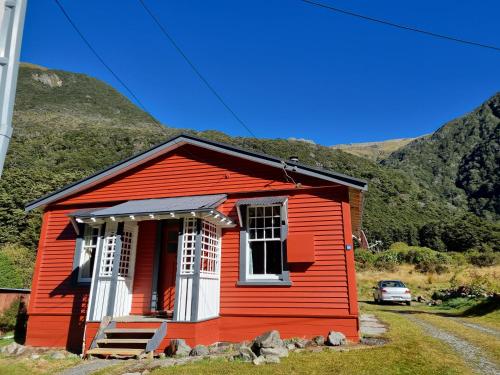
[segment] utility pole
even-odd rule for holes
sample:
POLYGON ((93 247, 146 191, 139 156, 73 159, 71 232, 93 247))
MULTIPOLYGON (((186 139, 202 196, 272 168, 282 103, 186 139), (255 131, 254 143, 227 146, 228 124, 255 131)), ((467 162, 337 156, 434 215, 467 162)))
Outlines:
POLYGON ((27 0, 0 0, 0 178, 2 173, 9 142, 12 135, 12 119, 16 90, 22 35, 23 31, 27 0))

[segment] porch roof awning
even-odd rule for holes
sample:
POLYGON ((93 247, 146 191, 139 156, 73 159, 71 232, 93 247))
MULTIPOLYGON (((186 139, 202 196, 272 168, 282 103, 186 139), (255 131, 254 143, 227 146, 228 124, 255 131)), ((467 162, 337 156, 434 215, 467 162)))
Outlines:
POLYGON ((268 197, 270 196, 266 197, 261 197, 255 198, 241 199, 236 202, 237 206, 247 205, 258 206, 264 206, 278 204, 283 204, 288 198, 285 196, 274 196, 268 197))
POLYGON ((130 220, 145 220, 169 218, 190 217, 202 217, 219 225, 228 226, 235 226, 229 218, 215 209, 227 199, 226 194, 219 194, 215 195, 208 195, 179 197, 155 199, 132 200, 107 208, 103 208, 80 210, 68 214, 78 221, 82 222, 93 221, 91 222, 101 221, 108 218, 119 221, 130 220))

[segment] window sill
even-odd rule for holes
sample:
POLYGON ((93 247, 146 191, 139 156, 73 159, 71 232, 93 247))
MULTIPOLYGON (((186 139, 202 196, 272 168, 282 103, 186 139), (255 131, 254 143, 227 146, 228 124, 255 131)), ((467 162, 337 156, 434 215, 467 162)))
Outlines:
POLYGON ((251 280, 239 281, 237 282, 237 286, 271 286, 284 287, 288 287, 292 286, 292 282, 287 280, 288 281, 280 280, 262 280, 255 279, 257 280, 251 280))

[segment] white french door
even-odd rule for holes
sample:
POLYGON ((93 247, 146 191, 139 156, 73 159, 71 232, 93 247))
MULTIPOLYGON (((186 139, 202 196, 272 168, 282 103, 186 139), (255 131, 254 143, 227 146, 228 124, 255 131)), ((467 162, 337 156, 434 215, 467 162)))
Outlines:
POLYGON ((95 267, 93 279, 92 279, 90 309, 88 318, 93 321, 100 321, 105 315, 111 315, 114 317, 129 315, 131 310, 133 282, 134 276, 138 227, 136 222, 125 222, 124 227, 123 234, 121 238, 122 243, 120 259, 118 263, 115 262, 117 231, 118 226, 116 222, 109 222, 106 226, 106 230, 103 241, 102 252, 99 258, 99 262, 95 267), (114 271, 114 264, 119 266, 116 274, 114 271), (113 276, 116 276, 116 283, 113 283, 113 276))

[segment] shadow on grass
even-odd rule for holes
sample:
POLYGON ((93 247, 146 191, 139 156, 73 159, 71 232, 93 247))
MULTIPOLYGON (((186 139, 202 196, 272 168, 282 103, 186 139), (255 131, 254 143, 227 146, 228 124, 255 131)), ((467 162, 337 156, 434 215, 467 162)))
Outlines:
POLYGON ((491 297, 467 309, 458 316, 470 317, 482 316, 493 312, 500 309, 500 297, 491 297))
MULTIPOLYGON (((432 311, 427 309, 423 310, 413 308, 395 309, 386 309, 386 311, 401 314, 427 314, 440 316, 445 317, 476 317, 483 316, 487 314, 491 313, 500 309, 500 297, 489 297, 491 298, 484 299, 462 311, 453 311, 453 309, 445 305, 439 305, 434 307, 441 309, 448 309, 452 310, 448 312, 444 311, 432 311)), ((372 302, 371 304, 376 304, 372 302)))

